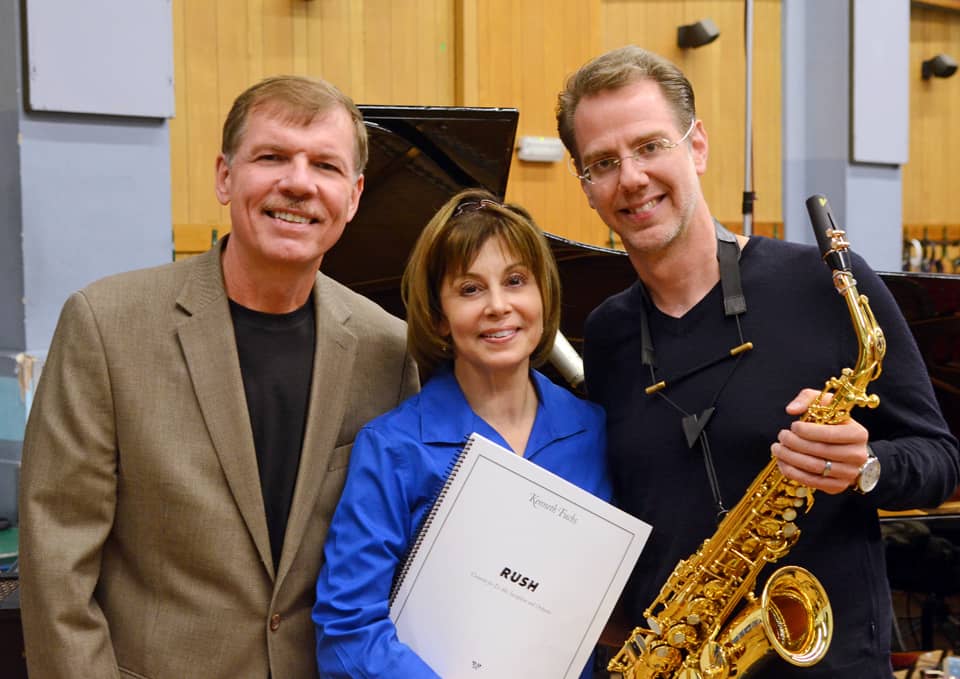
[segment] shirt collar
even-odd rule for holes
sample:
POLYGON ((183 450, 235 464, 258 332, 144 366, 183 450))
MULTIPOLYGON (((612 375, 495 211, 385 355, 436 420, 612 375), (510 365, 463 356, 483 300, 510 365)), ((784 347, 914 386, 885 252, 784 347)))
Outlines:
MULTIPOLYGON (((460 444, 474 431, 503 445, 503 438, 480 417, 472 411, 452 371, 444 369, 432 376, 421 392, 421 438, 424 443, 445 443, 460 444)), ((585 427, 580 411, 569 407, 563 400, 576 398, 550 381, 547 377, 535 370, 530 370, 538 398, 538 407, 535 421, 527 447, 527 458, 551 442, 583 431, 585 427)))

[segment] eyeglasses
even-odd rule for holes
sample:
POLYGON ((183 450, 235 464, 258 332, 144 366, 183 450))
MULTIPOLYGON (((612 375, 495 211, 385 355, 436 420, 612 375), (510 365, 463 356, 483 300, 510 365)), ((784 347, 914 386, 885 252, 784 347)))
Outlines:
POLYGON ((506 207, 490 199, 469 200, 458 204, 451 216, 451 218, 457 217, 466 212, 471 212, 480 210, 484 208, 497 207, 502 208, 506 207))
POLYGON ((654 162, 666 152, 682 144, 692 132, 696 122, 694 118, 685 134, 676 143, 664 138, 647 140, 635 148, 630 155, 623 157, 606 157, 595 161, 584 168, 582 174, 578 173, 574 159, 570 157, 570 167, 575 177, 591 184, 601 184, 609 182, 618 176, 623 162, 627 158, 631 159, 641 167, 645 168, 654 162))

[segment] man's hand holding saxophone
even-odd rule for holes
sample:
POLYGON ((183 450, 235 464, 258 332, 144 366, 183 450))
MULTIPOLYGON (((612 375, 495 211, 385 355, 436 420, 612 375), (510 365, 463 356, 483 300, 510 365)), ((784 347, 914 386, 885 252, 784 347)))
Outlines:
MULTIPOLYGON (((851 418, 840 424, 821 424, 796 420, 789 428, 780 431, 776 442, 771 445, 771 452, 777 459, 781 471, 785 476, 806 486, 832 494, 838 494, 856 486, 864 466, 870 458, 868 443, 869 433, 863 425, 851 418)), ((821 392, 814 389, 803 389, 786 407, 787 414, 798 416, 806 412, 811 403, 821 392)))

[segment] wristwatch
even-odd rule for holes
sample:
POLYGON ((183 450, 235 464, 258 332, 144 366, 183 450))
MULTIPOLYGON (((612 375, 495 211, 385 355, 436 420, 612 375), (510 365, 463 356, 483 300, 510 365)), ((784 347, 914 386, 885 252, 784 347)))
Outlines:
POLYGON ((852 489, 861 494, 866 494, 872 491, 878 483, 880 478, 881 468, 880 462, 868 444, 867 446, 868 458, 859 469, 859 473, 852 486, 852 489))

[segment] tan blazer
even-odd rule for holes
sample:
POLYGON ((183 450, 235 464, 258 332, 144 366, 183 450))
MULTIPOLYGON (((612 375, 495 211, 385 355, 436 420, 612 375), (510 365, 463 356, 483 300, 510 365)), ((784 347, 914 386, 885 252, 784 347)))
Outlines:
POLYGON ((166 266, 110 277, 72 295, 65 305, 41 377, 24 438, 20 502, 22 616, 30 679, 58 677, 176 679, 315 678, 314 630, 310 616, 326 532, 344 481, 352 442, 360 426, 398 403, 417 389, 416 369, 406 354, 404 323, 320 273, 315 283, 316 352, 302 456, 280 562, 272 562, 253 440, 217 247, 207 254, 166 266))

